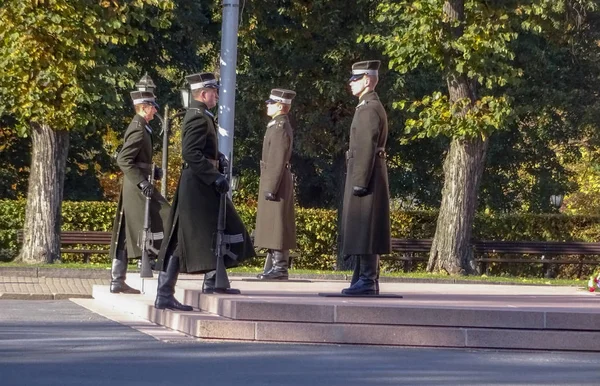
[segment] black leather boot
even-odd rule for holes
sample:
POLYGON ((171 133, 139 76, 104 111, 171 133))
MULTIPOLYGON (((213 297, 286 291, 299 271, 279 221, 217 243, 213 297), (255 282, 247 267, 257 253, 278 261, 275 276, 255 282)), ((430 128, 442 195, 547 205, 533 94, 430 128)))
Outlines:
POLYGON ((273 266, 273 255, 272 250, 269 249, 266 256, 263 272, 257 276, 258 279, 262 279, 262 275, 263 276, 270 272, 273 266))
POLYGON ((216 271, 211 271, 206 273, 205 272, 202 290, 203 293, 208 294, 218 293, 219 294, 241 294, 241 290, 230 288, 229 281, 227 279, 227 288, 215 288, 216 282, 216 271))
POLYGON ((179 270, 179 257, 171 255, 168 260, 165 271, 159 272, 158 279, 157 295, 154 306, 158 309, 168 309, 180 311, 192 311, 193 307, 182 304, 174 297, 176 283, 178 278, 179 270))
POLYGON ((355 284, 348 288, 342 290, 342 294, 349 295, 376 295, 377 285, 377 277, 379 262, 379 255, 362 255, 360 259, 360 272, 359 279, 355 284))
POLYGON ((110 292, 113 293, 136 294, 140 294, 140 291, 129 286, 125 282, 128 262, 127 255, 125 250, 118 250, 116 253, 116 258, 112 262, 111 275, 111 279, 110 292))
POLYGON ((273 252, 273 266, 271 270, 267 273, 262 275, 259 279, 266 280, 288 280, 289 276, 288 272, 289 258, 289 250, 280 251, 275 249, 273 252))

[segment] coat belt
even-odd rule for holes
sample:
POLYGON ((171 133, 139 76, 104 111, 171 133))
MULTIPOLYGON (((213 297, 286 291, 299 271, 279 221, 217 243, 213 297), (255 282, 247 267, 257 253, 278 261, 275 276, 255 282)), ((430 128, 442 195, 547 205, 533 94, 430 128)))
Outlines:
MULTIPOLYGON (((216 160, 205 158, 207 161, 211 163, 214 167, 218 169, 219 167, 219 162, 220 161, 216 160)), ((189 168, 189 164, 186 162, 183 163, 183 168, 185 169, 189 168)))
MULTIPOLYGON (((260 167, 262 168, 266 167, 266 162, 265 162, 261 160, 260 163, 260 167)), ((287 169, 291 169, 291 164, 289 163, 287 163, 283 166, 287 169)))
POLYGON ((135 165, 140 168, 143 169, 150 169, 152 168, 152 164, 140 162, 136 162, 135 165))
MULTIPOLYGON (((379 147, 375 149, 375 153, 377 157, 382 158, 386 158, 387 153, 386 152, 384 147, 379 147)), ((354 154, 354 152, 350 150, 349 150, 347 151, 346 152, 346 160, 353 158, 354 154)))

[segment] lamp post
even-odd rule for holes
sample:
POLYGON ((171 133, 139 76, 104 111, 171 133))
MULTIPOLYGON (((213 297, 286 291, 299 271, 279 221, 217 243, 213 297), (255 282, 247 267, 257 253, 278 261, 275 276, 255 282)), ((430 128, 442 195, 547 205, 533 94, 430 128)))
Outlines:
POLYGON ((563 199, 564 198, 563 195, 559 194, 555 195, 551 195, 550 197, 550 201, 551 205, 555 207, 556 209, 560 209, 562 205, 563 199))
MULTIPOLYGON (((161 181, 161 193, 166 199, 166 195, 168 168, 168 141, 170 126, 170 121, 185 114, 187 110, 176 113, 173 117, 169 117, 169 106, 165 104, 164 117, 157 113, 154 115, 159 119, 162 128, 161 133, 163 142, 162 147, 162 165, 163 175, 161 181)), ((145 91, 154 92, 157 87, 149 75, 146 73, 135 86, 140 91, 145 91)), ((180 91, 182 100, 182 104, 186 110, 189 107, 189 95, 190 93, 188 89, 181 89, 180 91)))

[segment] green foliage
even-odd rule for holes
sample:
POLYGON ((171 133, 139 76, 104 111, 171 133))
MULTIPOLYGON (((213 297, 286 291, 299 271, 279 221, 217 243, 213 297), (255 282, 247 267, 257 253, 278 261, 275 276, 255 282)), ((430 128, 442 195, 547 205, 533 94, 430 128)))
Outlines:
MULTIPOLYGON (((493 215, 478 214, 475 219, 473 238, 489 240, 533 240, 578 241, 594 242, 600 238, 600 216, 537 215, 533 214, 493 215)), ((301 269, 333 270, 336 265, 337 211, 322 209, 296 208, 297 241, 299 257, 294 259, 294 267, 301 269)), ((67 202, 62 204, 63 230, 111 231, 117 204, 111 202, 67 202)), ((437 217, 437 211, 396 211, 391 212, 392 237, 423 239, 432 238, 435 232, 437 217)), ((18 247, 16 241, 16 231, 22 228, 24 221, 25 201, 0 200, 0 260, 8 260, 15 256, 18 247)), ((255 205, 237 204, 236 209, 249 231, 254 228, 256 213, 255 205)), ((92 262, 107 262, 107 255, 92 256, 92 262)), ((65 256, 62 261, 71 261, 71 256, 65 256)), ((394 263, 386 262, 388 268, 395 267, 394 263)), ((533 270, 540 269, 534 266, 533 270)))
MULTIPOLYGON (((471 99, 462 99, 453 104, 449 102, 448 97, 439 92, 435 92, 432 96, 425 96, 421 101, 414 101, 408 109, 410 113, 418 113, 418 118, 407 119, 405 129, 406 133, 414 132, 412 139, 418 138, 435 137, 442 135, 453 138, 469 139, 479 136, 485 139, 495 131, 504 128, 505 124, 511 113, 511 106, 506 97, 496 97, 486 96, 472 103, 471 99)), ((397 105, 403 105, 399 101, 397 105)))
POLYGON ((125 1, 55 0, 41 3, 23 0, 5 0, 0 11, 0 22, 3 27, 0 32, 0 96, 6 109, 5 113, 11 114, 17 121, 15 128, 21 135, 25 135, 31 123, 44 124, 59 130, 68 130, 85 126, 94 116, 85 108, 101 101, 106 109, 116 102, 115 90, 130 85, 115 75, 115 69, 110 67, 109 46, 131 45, 147 39, 148 35, 137 26, 146 22, 158 26, 166 26, 170 21, 163 15, 150 15, 149 11, 154 8, 165 10, 173 8, 172 0, 133 0, 125 1))

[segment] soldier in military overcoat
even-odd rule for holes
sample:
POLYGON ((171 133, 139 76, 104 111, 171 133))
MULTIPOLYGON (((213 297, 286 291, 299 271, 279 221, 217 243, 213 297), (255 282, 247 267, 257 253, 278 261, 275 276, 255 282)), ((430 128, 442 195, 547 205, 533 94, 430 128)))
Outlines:
POLYGON ((350 130, 349 148, 347 152, 347 171, 345 186, 342 219, 342 252, 344 256, 355 256, 356 266, 350 287, 341 292, 347 295, 370 295, 379 293, 379 255, 391 253, 389 202, 389 188, 385 147, 388 133, 387 116, 383 106, 374 90, 378 81, 379 61, 365 61, 356 63, 352 67, 352 75, 349 82, 353 95, 359 98, 350 130))
POLYGON ((112 260, 112 276, 110 292, 117 293, 140 294, 138 290, 132 288, 125 283, 128 258, 141 258, 142 252, 138 244, 138 240, 143 229, 144 221, 146 197, 151 197, 150 210, 150 219, 153 244, 157 254, 163 237, 163 222, 167 220, 170 209, 168 202, 153 186, 148 179, 153 172, 155 178, 160 178, 162 171, 159 167, 152 171, 152 130, 148 123, 153 119, 158 107, 153 93, 145 91, 133 91, 131 95, 136 113, 125 133, 123 145, 117 157, 117 163, 124 175, 113 230, 110 253, 112 260))
MULTIPOLYGON (((179 260, 181 272, 194 273, 205 273, 203 288, 204 293, 240 293, 230 288, 215 288, 215 280, 216 258, 213 250, 217 225, 220 194, 229 191, 229 182, 222 172, 229 168, 227 158, 218 151, 218 133, 213 114, 209 110, 215 107, 218 100, 218 83, 213 73, 200 73, 186 77, 191 89, 193 99, 184 119, 182 138, 182 148, 183 168, 174 199, 168 227, 167 242, 163 243, 156 268, 164 269, 165 261, 179 260)), ((251 240, 229 197, 226 209, 226 235, 242 235, 243 242, 230 244, 232 255, 225 257, 225 267, 234 267, 240 262, 255 255, 251 240)))
POLYGON ((267 127, 263 142, 262 155, 260 163, 260 178, 258 204, 254 244, 257 247, 268 249, 264 270, 257 278, 265 280, 288 280, 289 250, 296 248, 296 234, 294 208, 294 187, 293 176, 290 169, 290 161, 293 145, 293 131, 288 116, 292 101, 296 94, 293 90, 273 89, 267 102, 267 114, 272 118, 267 127))

